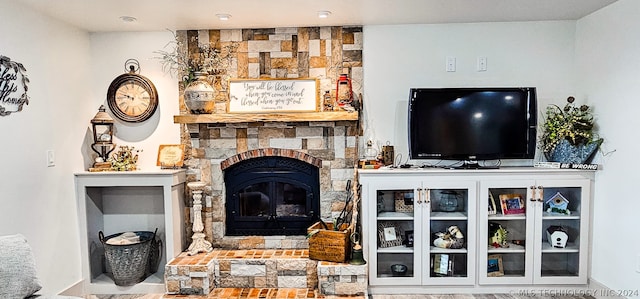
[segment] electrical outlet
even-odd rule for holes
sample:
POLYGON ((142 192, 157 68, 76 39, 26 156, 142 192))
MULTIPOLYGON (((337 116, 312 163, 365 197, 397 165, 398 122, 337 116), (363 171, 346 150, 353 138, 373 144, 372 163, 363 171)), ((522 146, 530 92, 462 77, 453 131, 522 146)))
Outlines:
POLYGON ((47 167, 54 167, 55 165, 55 155, 54 150, 47 150, 46 153, 46 159, 47 167))
POLYGON ((456 70, 456 58, 451 56, 447 56, 446 59, 446 71, 449 72, 455 72, 456 70))
POLYGON ((477 58, 477 71, 481 72, 483 71, 487 71, 487 57, 486 57, 481 56, 477 58))

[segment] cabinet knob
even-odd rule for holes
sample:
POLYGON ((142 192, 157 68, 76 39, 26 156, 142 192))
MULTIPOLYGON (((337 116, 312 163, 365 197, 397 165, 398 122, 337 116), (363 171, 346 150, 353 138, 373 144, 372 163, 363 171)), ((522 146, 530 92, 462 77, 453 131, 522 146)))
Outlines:
POLYGON ((421 195, 422 191, 422 188, 418 188, 417 191, 417 196, 418 198, 417 203, 420 204, 422 203, 421 195))

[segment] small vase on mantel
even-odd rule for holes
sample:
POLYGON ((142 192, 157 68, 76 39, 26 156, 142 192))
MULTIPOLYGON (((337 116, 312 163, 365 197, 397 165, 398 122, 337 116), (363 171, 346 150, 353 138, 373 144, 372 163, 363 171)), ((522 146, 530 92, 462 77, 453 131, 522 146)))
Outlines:
POLYGON ((216 91, 207 80, 207 73, 201 72, 196 72, 195 74, 196 80, 190 83, 185 87, 184 94, 184 102, 189 111, 194 114, 209 114, 214 111, 215 97, 216 91))

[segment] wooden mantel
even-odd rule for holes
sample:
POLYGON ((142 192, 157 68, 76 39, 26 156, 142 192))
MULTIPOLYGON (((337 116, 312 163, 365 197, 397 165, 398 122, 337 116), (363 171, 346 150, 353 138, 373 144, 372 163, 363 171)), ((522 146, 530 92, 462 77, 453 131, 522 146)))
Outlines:
POLYGON ((336 111, 329 112, 302 112, 258 113, 224 113, 202 114, 187 114, 174 116, 174 123, 188 124, 209 123, 235 123, 258 122, 296 122, 319 121, 357 121, 359 116, 358 112, 336 111))

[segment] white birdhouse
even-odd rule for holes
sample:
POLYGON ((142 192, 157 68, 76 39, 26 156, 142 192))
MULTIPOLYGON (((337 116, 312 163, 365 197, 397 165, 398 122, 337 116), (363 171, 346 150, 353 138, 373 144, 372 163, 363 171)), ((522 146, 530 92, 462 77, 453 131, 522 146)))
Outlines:
POLYGON ((546 231, 547 235, 547 239, 549 243, 552 247, 559 248, 565 248, 568 239, 568 235, 565 228, 561 226, 550 226, 546 231))

